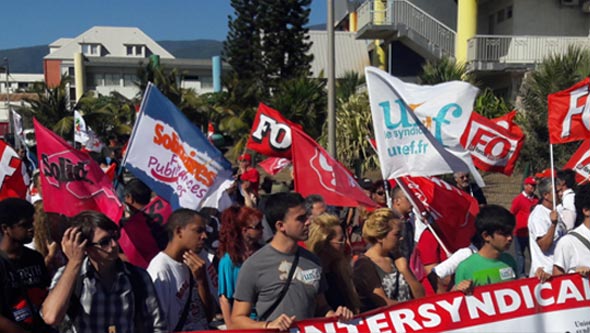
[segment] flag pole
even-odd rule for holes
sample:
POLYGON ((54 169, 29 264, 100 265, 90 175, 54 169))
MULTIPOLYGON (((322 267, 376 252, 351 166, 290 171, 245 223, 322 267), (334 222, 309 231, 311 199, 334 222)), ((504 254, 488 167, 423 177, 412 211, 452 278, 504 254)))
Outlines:
POLYGON ((553 198, 552 202, 553 206, 553 210, 556 210, 556 199, 555 184, 555 180, 554 161, 553 148, 553 144, 550 143, 550 162, 551 172, 552 192, 552 198, 553 198))
MULTIPOLYGON (((393 204, 390 194, 388 180, 384 178, 383 183, 384 181, 384 186, 386 197, 387 206, 391 209, 393 204)), ((378 155, 376 148, 372 143, 369 136, 367 134, 365 137, 371 147, 376 155, 378 155)), ((395 179, 396 183, 398 180, 396 177, 395 179)))

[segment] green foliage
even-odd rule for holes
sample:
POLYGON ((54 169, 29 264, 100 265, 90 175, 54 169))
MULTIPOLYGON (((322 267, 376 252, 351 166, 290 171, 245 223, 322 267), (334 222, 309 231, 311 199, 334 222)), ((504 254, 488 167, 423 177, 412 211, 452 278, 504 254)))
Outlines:
POLYGON ((359 86, 365 83, 365 78, 357 72, 353 71, 345 71, 344 76, 336 81, 336 99, 339 103, 347 101, 351 96, 355 95, 359 86))
POLYGON ((76 106, 84 118, 87 126, 91 128, 100 138, 106 138, 110 135, 114 134, 121 137, 130 135, 132 130, 135 119, 135 108, 133 102, 117 92, 113 92, 108 96, 100 95, 96 97, 93 92, 87 92, 78 102, 76 106))
POLYGON ((464 64, 457 64, 454 60, 447 57, 442 58, 442 59, 434 61, 429 61, 423 66, 422 71, 418 78, 420 84, 427 85, 432 85, 455 80, 473 83, 474 79, 472 75, 468 73, 464 64))
POLYGON ((474 106, 474 111, 483 116, 490 119, 498 117, 510 112, 512 108, 509 104, 505 102, 503 98, 496 96, 490 88, 485 88, 480 92, 475 101, 474 106))
MULTIPOLYGON (((567 88, 580 81, 590 75, 590 51, 575 47, 570 47, 564 55, 556 55, 546 58, 537 69, 527 74, 521 87, 520 96, 522 100, 523 118, 523 128, 527 137, 527 141, 521 153, 521 160, 531 163, 534 172, 550 167, 549 142, 549 136, 547 126, 547 116, 548 112, 547 101, 548 95, 567 88)), ((577 148, 578 143, 570 143, 553 145, 554 151, 554 160, 556 167, 562 166, 577 148)))

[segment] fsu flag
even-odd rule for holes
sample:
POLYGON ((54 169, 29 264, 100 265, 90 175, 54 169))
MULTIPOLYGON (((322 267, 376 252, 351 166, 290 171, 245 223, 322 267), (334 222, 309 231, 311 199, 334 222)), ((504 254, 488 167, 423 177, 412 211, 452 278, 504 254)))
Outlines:
POLYGON ((588 98, 590 87, 590 78, 586 78, 567 89, 548 95, 548 125, 550 140, 550 144, 565 143, 590 138, 590 98, 588 98))
POLYGON ((35 118, 34 125, 37 142, 38 159, 40 163, 40 175, 45 211, 63 214, 70 217, 86 210, 93 210, 101 212, 117 223, 123 214, 123 207, 116 194, 111 181, 96 162, 87 154, 77 150, 70 146, 60 137, 40 124, 35 118))
POLYGON ((291 128, 297 126, 283 116, 280 112, 260 103, 257 112, 246 147, 267 156, 274 157, 279 157, 291 159, 291 151, 292 137, 291 128))
POLYGON ((480 169, 484 171, 499 172, 508 175, 512 174, 517 159, 524 143, 524 135, 518 126, 512 125, 513 132, 509 132, 510 124, 504 119, 497 121, 488 119, 476 113, 472 113, 470 122, 461 138, 461 143, 471 154, 474 164, 480 169), (500 124, 507 126, 505 127, 501 126, 500 124), (520 135, 514 134, 520 132, 520 135))
POLYGON ((275 175, 291 164, 291 162, 289 159, 283 158, 274 157, 270 157, 259 163, 258 164, 264 171, 271 175, 275 175))
POLYGON ((432 86, 420 86, 403 82, 385 72, 373 67, 367 67, 365 71, 366 75, 372 116, 379 159, 383 178, 388 179, 406 175, 421 176, 437 175, 459 171, 470 172, 480 187, 485 185, 471 159, 470 153, 461 146, 460 139, 469 121, 478 89, 468 83, 455 81, 432 86))
POLYGON ((468 194, 436 177, 413 177, 407 176, 398 178, 398 182, 402 182, 403 186, 415 208, 422 213, 425 211, 432 217, 438 235, 450 251, 453 252, 460 248, 468 246, 475 231, 475 217, 479 211, 479 207, 477 201, 468 194))
POLYGON ((356 207, 360 205, 372 207, 377 205, 369 198, 344 166, 333 158, 315 141, 302 131, 296 128, 292 128, 293 142, 292 151, 294 170, 295 191, 304 196, 315 194, 320 194, 328 205, 344 207, 356 207))
POLYGON ((590 180, 590 139, 588 139, 583 141, 580 145, 578 149, 572 156, 568 162, 564 165, 563 169, 573 169, 576 173, 576 180, 578 184, 586 181, 590 180))
POLYGON ((13 148, 8 145, 3 141, 0 140, 0 200, 13 197, 18 198, 25 199, 27 191, 28 180, 28 176, 26 176, 26 169, 13 148))

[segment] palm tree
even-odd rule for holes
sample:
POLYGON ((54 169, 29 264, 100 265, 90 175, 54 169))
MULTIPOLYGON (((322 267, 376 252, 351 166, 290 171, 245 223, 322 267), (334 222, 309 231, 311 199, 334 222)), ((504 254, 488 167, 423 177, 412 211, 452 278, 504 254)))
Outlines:
POLYGON ((104 138, 113 134, 119 137, 130 135, 135 121, 135 109, 134 102, 117 92, 113 92, 108 96, 99 95, 98 97, 95 97, 93 92, 86 92, 77 103, 76 108, 83 116, 89 127, 100 137, 104 138))
POLYGON ((472 83, 474 82, 473 76, 467 72, 467 67, 463 64, 457 64, 454 60, 447 57, 442 58, 442 59, 434 61, 429 61, 422 67, 422 71, 418 78, 419 78, 419 83, 425 85, 432 85, 455 80, 464 81, 472 83))

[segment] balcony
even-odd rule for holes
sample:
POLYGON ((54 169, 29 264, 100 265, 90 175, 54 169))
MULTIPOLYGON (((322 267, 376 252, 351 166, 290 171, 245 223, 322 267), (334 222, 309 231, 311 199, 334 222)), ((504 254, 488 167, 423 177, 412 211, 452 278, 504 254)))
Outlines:
POLYGON ((375 0, 367 0, 357 9, 359 30, 356 35, 356 39, 382 39, 387 41, 400 40, 426 58, 439 58, 443 56, 454 56, 455 32, 451 29, 409 1, 399 0, 388 1, 386 6, 375 6, 375 0))
POLYGON ((533 67, 547 57, 554 54, 562 54, 566 53, 569 46, 576 45, 585 48, 590 48, 590 37, 548 36, 510 36, 488 35, 477 35, 468 41, 468 49, 467 62, 468 70, 473 71, 496 71, 511 69, 520 69, 533 67))

